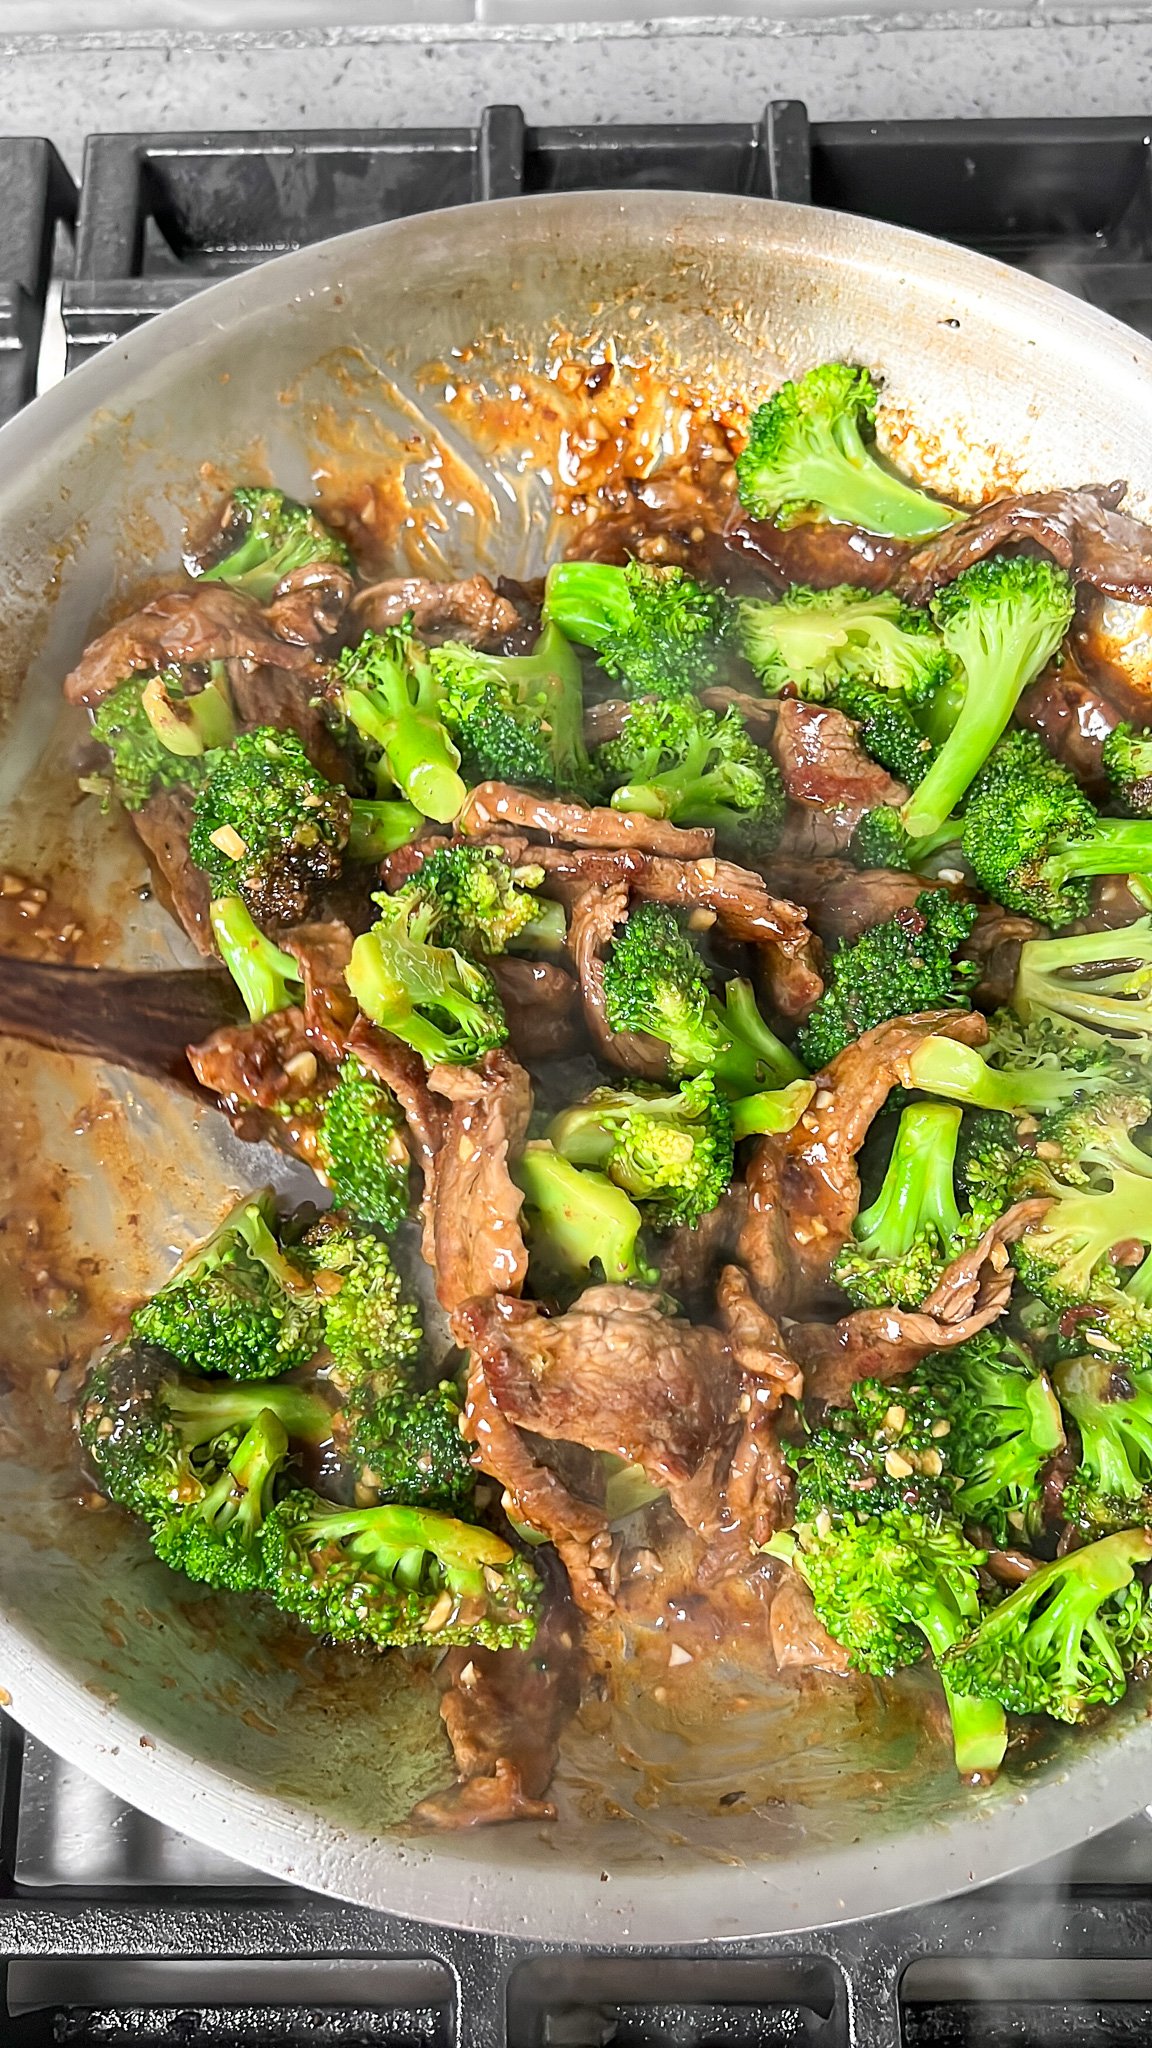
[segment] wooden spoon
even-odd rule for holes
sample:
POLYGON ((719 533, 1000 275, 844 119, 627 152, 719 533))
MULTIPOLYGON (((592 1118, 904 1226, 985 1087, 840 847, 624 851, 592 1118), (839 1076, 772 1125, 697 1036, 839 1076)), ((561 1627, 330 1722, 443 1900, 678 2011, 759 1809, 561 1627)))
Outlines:
POLYGON ((244 1012, 231 978, 214 969, 139 971, 77 968, 0 955, 0 1033, 59 1052, 101 1058, 113 1064, 200 1091, 186 1059, 186 1049, 225 1024, 239 1021, 244 1012))

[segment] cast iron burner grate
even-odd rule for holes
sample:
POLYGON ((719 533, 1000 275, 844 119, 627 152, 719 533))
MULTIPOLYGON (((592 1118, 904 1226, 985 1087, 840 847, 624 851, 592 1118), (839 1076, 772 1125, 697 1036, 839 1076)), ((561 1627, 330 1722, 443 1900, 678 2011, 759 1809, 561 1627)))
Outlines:
MULTIPOLYGON (((118 2044, 461 2043, 464 2048, 688 2048, 688 2044, 817 2043, 819 2048, 1104 2047, 1152 2041, 1152 1824, 1144 1814, 1072 1856, 958 1900, 858 1926, 690 1952, 577 1954, 433 1929, 308 1897, 164 1831, 5 1723, 0 1748, 0 2048, 63 2042, 118 2044)), ((809 124, 801 104, 776 101, 757 125, 532 129, 516 107, 487 108, 475 130, 93 137, 86 148, 74 271, 61 292, 69 367, 217 277, 342 230, 470 199, 591 187, 707 189, 829 205, 939 234, 1044 275, 1152 334, 1152 134, 1140 120, 809 124)), ((71 217, 71 188, 47 143, 0 143, 0 418, 30 395, 54 225, 71 217)))

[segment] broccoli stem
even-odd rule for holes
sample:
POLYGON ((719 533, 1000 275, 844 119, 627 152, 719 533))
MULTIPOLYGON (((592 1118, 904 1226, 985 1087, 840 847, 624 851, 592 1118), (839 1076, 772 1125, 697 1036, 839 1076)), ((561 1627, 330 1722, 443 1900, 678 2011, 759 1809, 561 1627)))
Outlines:
POLYGON ((550 626, 568 640, 595 649, 608 633, 627 631, 632 624, 634 610, 630 591, 619 566, 589 561, 566 561, 553 566, 548 575, 546 614, 550 626))
POLYGON ((944 1690, 950 1714, 956 1768, 962 1776, 982 1776, 997 1771, 1001 1766, 1007 1745, 1007 1723, 1004 1710, 996 1701, 958 1693, 942 1673, 944 1690))
POLYGON ((559 953, 567 942, 567 919, 562 903, 541 897, 537 914, 508 942, 507 951, 516 954, 559 953))
POLYGON ((958 1042, 933 1035, 919 1042, 908 1063, 909 1084, 931 1095, 942 1096, 967 1107, 1016 1114, 1042 1114, 1065 1105, 1075 1090, 1074 1081, 1061 1069, 1041 1067, 1000 1070, 992 1068, 977 1050, 958 1042))
POLYGON ((938 832, 948 821, 995 744, 1005 730, 1029 674, 1021 675, 1018 665, 1009 668, 969 671, 967 690, 959 716, 921 782, 902 809, 902 821, 909 836, 916 840, 938 832))
POLYGON ((169 686, 171 671, 151 676, 141 691, 141 705, 156 737, 169 752, 184 758, 197 758, 212 749, 228 745, 236 735, 225 664, 213 663, 214 680, 196 694, 172 698, 169 686))
POLYGON ((259 930, 240 896, 229 896, 215 900, 210 907, 210 922, 218 953, 241 994, 251 1020, 254 1024, 297 1001, 302 989, 298 961, 278 947, 259 930))
POLYGON ((780 1088, 754 1093, 732 1103, 734 1136, 736 1140, 763 1134, 782 1134, 792 1130, 810 1103, 816 1091, 816 1082, 806 1079, 794 1081, 780 1088))
POLYGON ((168 1397, 168 1411, 193 1448, 237 1428, 249 1430, 262 1415, 272 1414, 291 1440, 318 1446, 332 1437, 333 1412, 318 1393, 284 1381, 250 1383, 227 1381, 201 1381, 179 1378, 168 1397))
POLYGON ((347 848, 348 857, 355 861, 373 862, 382 859, 412 839, 424 824, 424 814, 412 804, 401 801, 374 801, 354 798, 351 802, 351 817, 347 848))
POLYGON ((962 1227, 954 1186, 955 1155, 962 1115, 960 1108, 938 1103, 911 1104, 902 1114, 891 1159, 877 1200, 856 1218, 855 1239, 870 1256, 891 1261, 907 1254, 924 1228, 934 1224, 943 1244, 952 1240, 962 1227))
POLYGON ((654 1281, 657 1273, 642 1263, 637 1249, 642 1217, 629 1195, 601 1173, 577 1167, 547 1142, 539 1141, 526 1146, 514 1174, 525 1198, 529 1234, 534 1252, 569 1277, 584 1278, 598 1264, 607 1282, 654 1281))
POLYGON ((718 1084, 734 1096, 743 1097, 765 1082, 777 1086, 808 1078, 807 1071, 791 1050, 772 1031, 760 1013, 750 981, 736 977, 726 984, 723 1008, 716 1004, 716 1013, 731 1042, 728 1048, 713 1055, 709 1061, 718 1084))
POLYGON ((826 457, 816 453, 806 454, 803 463, 805 493, 831 521, 863 528, 866 532, 910 540, 927 539, 949 528, 962 516, 949 506, 937 503, 883 468, 861 437, 855 422, 842 417, 835 425, 835 450, 826 457))
POLYGON ((1017 1015, 1026 1023, 1037 1015, 1054 1014, 1079 1036, 1092 1041, 1100 1032, 1148 1038, 1152 1033, 1152 1021, 1148 1013, 1148 995, 1152 985, 1152 918, 1145 917, 1124 928, 1027 942, 1023 944, 1012 1002, 1017 1015))
POLYGON ((344 711, 358 731, 381 748, 392 780, 422 814, 439 822, 451 822, 458 815, 467 794, 458 772, 459 755, 437 720, 419 712, 407 701, 404 672, 399 663, 391 663, 395 676, 395 694, 382 682, 374 692, 348 687, 342 697, 344 711))
POLYGON ((485 1592, 484 1567, 507 1565, 513 1554, 509 1545, 494 1533, 430 1509, 393 1505, 325 1513, 319 1523, 326 1538, 333 1542, 347 1541, 349 1553, 373 1561, 400 1584, 418 1591, 424 1575, 426 1554, 431 1553, 443 1567, 454 1592, 463 1597, 482 1597, 485 1592))
POLYGON ((1057 879, 1086 878, 1113 874, 1152 872, 1152 822, 1101 818, 1087 837, 1064 846, 1049 856, 1044 868, 1057 879))

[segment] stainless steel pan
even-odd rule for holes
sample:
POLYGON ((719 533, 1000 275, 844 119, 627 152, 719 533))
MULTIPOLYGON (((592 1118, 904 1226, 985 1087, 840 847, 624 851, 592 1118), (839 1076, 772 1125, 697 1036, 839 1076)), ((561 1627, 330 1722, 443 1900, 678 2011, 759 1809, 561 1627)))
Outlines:
MULTIPOLYGON (((561 1776, 562 1822, 445 1839, 403 1833, 411 1798, 448 1773, 431 1684, 395 1660, 359 1660, 302 1645, 254 1607, 200 1596, 153 1562, 119 1515, 84 1511, 65 1406, 79 1361, 125 1298, 220 1207, 222 1192, 268 1170, 159 1088, 11 1047, 0 1071, 0 1311, 0 1680, 4 1702, 37 1735, 148 1813, 298 1884, 435 1921, 569 1940, 676 1942, 804 1927, 905 1905, 1005 1872, 1119 1820, 1152 1793, 1152 1727, 1138 1698, 1104 1730, 1057 1737, 1029 1771, 977 1796, 960 1788, 908 1695, 879 1702, 829 1685, 734 1703, 714 1669, 661 1702, 641 1671, 614 1711, 575 1730, 561 1776)), ((752 392, 833 353, 873 364, 887 380, 889 432, 936 480, 966 493, 1126 475, 1138 509, 1152 503, 1152 349, 1095 311, 981 258, 874 223, 763 202, 638 193, 500 203, 418 218, 325 244, 227 282, 107 350, 0 434, 0 648, 6 725, 0 752, 0 866, 54 888, 45 910, 0 896, 25 936, 72 918, 86 929, 79 957, 136 966, 182 957, 170 924, 139 892, 146 872, 130 834, 75 800, 71 759, 81 727, 59 711, 59 682, 108 597, 177 564, 183 519, 228 478, 262 471, 301 491, 315 471, 365 476, 402 461, 421 520, 395 526, 395 547, 437 565, 530 569, 550 539, 550 494, 540 470, 556 436, 538 410, 504 407, 502 453, 485 440, 500 390, 526 388, 563 333, 650 355, 703 391, 752 392), (443 406, 445 380, 483 385, 487 407, 443 406)), ((667 395, 660 431, 675 444, 680 400, 667 395)))

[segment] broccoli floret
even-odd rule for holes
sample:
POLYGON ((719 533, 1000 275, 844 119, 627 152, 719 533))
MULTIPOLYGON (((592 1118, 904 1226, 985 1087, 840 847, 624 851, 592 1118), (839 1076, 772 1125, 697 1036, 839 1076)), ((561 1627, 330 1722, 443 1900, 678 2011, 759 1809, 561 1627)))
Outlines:
POLYGON ((593 651, 603 671, 620 682, 627 696, 682 696, 722 679, 732 635, 732 605, 722 591, 699 584, 678 567, 631 561, 624 567, 589 561, 566 561, 553 565, 547 576, 543 616, 570 640, 593 651))
POLYGON ((513 1174, 524 1195, 523 1220, 532 1260, 544 1279, 583 1282, 596 1271, 608 1283, 654 1282, 658 1275, 644 1260, 640 1244, 643 1216, 631 1197, 603 1173, 577 1167, 545 1140, 526 1145, 513 1174))
POLYGON ((919 873, 926 870, 934 857, 953 846, 959 847, 962 829, 960 820, 949 818, 937 832, 913 839, 905 829, 900 808, 880 804, 864 814, 856 827, 848 848, 848 857, 859 869, 885 868, 903 872, 919 873))
POLYGON ((946 646, 964 670, 965 692, 957 716, 927 772, 902 809, 902 821, 912 839, 937 832, 961 802, 1006 728, 1023 690, 1039 675, 1056 653, 1070 625, 1074 608, 1074 588, 1068 576, 1047 559, 992 556, 964 571, 933 599, 933 611, 946 646))
MULTIPOLYGON (((942 1670, 951 1717, 957 1769, 966 1774, 998 1769, 1007 1743, 1003 1713, 985 1704, 962 1679, 947 1678, 947 1655, 979 1620, 979 1572, 987 1554, 969 1543, 957 1523, 912 1509, 896 1507, 884 1512, 835 1515, 827 1511, 797 1528, 791 1559, 811 1589, 818 1616, 833 1637, 844 1646, 853 1667, 883 1676, 920 1659, 926 1647, 942 1670)), ((776 1538, 771 1547, 779 1553, 790 1540, 776 1538)))
POLYGON ((1129 724, 1121 724, 1105 739, 1102 750, 1102 764, 1114 789, 1132 815, 1142 818, 1152 818, 1152 731, 1137 732, 1129 724))
POLYGON ((412 1506, 429 1505, 457 1512, 468 1505, 474 1490, 475 1475, 459 1428, 460 1406, 456 1388, 447 1381, 417 1394, 399 1387, 376 1398, 351 1398, 346 1407, 341 1447, 355 1474, 356 1497, 412 1506))
POLYGON ((322 1303, 323 1340, 332 1358, 330 1379, 345 1393, 369 1380, 376 1395, 406 1383, 407 1370, 418 1356, 423 1337, 418 1309, 406 1293, 386 1242, 355 1218, 328 1211, 305 1233, 298 1251, 301 1263, 316 1280, 317 1295, 322 1303))
POLYGON ((224 664, 212 664, 211 679, 195 691, 189 689, 190 673, 177 667, 130 676, 103 697, 92 718, 92 736, 109 751, 109 772, 82 779, 81 787, 105 801, 114 796, 127 811, 138 811, 156 791, 175 788, 198 789, 212 770, 218 749, 229 744, 235 731, 224 664))
POLYGON ((253 1024, 301 1000, 304 991, 299 965, 295 958, 281 949, 258 928, 240 895, 233 895, 214 900, 210 907, 210 923, 217 952, 239 990, 253 1024))
POLYGON ((352 798, 350 804, 350 823, 346 850, 349 860, 370 863, 379 862, 415 837, 425 824, 422 813, 405 800, 375 800, 352 798))
POLYGON ((588 760, 583 737, 583 684, 580 660, 557 625, 547 623, 530 656, 489 655, 451 641, 432 651, 429 658, 441 694, 441 716, 459 748, 464 771, 473 783, 489 779, 581 794, 588 785, 588 760))
POLYGON ((576 1166, 596 1168, 643 1206, 646 1217, 657 1228, 692 1224, 716 1205, 732 1179, 734 1146, 732 1110, 707 1073, 684 1081, 675 1093, 637 1082, 630 1090, 597 1089, 583 1102, 560 1113, 549 1126, 548 1137, 556 1150, 576 1166))
POLYGON ((367 631, 356 647, 344 649, 330 672, 325 694, 335 713, 361 737, 381 794, 394 784, 421 814, 443 823, 455 819, 463 805, 467 790, 458 772, 460 756, 443 722, 440 691, 426 649, 413 637, 409 621, 381 633, 367 631))
POLYGON ((1050 1115, 1081 1097, 1138 1085, 1138 1070, 1117 1048, 1102 1042, 1095 1046, 1079 1040, 1048 1019, 1022 1026, 1010 1013, 1000 1012, 992 1020, 990 1042, 982 1052, 953 1040, 934 1036, 923 1039, 908 1056, 908 1084, 969 1108, 1003 1112, 1009 1115, 1050 1115))
POLYGON ((434 917, 437 941, 464 952, 486 954, 556 952, 563 948, 567 926, 562 905, 536 894, 545 878, 545 869, 531 862, 514 867, 500 848, 464 843, 443 847, 425 858, 417 874, 396 893, 406 903, 428 908, 434 917))
POLYGON ((979 971, 972 963, 957 962, 953 957, 969 936, 977 914, 975 905, 955 900, 943 890, 930 890, 919 895, 912 909, 868 928, 855 942, 840 947, 831 958, 826 986, 799 1035, 796 1049, 811 1071, 817 1072, 864 1032, 892 1018, 950 1007, 964 1007, 979 971))
POLYGON ((166 1352, 131 1342, 106 1355, 90 1370, 78 1402, 78 1435, 104 1490, 113 1501, 150 1521, 167 1518, 174 1508, 198 1502, 221 1476, 239 1442, 261 1415, 271 1412, 291 1441, 319 1445, 332 1436, 333 1414, 319 1393, 289 1384, 209 1382, 183 1376, 166 1352))
POLYGON ((234 490, 221 538, 222 556, 206 571, 195 556, 184 557, 189 573, 208 581, 221 581, 262 604, 269 603, 282 579, 294 571, 314 564, 329 563, 348 568, 351 561, 347 546, 325 527, 315 513, 274 488, 242 487, 234 490))
POLYGON ((295 734, 264 726, 243 734, 215 757, 214 767, 196 797, 189 839, 190 857, 208 875, 214 898, 238 894, 260 924, 291 924, 307 917, 316 895, 339 877, 351 816, 347 791, 318 775, 295 734))
POLYGON ((955 1350, 927 1358, 916 1374, 917 1382, 929 1385, 948 1431, 939 1433, 938 1445, 952 1479, 954 1511, 983 1525, 1001 1545, 1035 1540, 1042 1527, 1042 1487, 1046 1463, 1063 1447, 1065 1436, 1060 1406, 1047 1375, 1036 1369, 1026 1349, 1000 1333, 989 1329, 955 1350))
POLYGON ((1152 1558, 1152 1530, 1135 1530, 1091 1543, 1042 1566, 983 1618, 978 1628, 944 1658, 944 1669, 953 1684, 1018 1713, 1045 1713, 1062 1722, 1079 1722, 1092 1705, 1115 1703, 1125 1691, 1128 1672, 1146 1649, 1146 1593, 1132 1575, 1152 1558))
POLYGON ((1152 822, 1100 818, 1069 771, 1052 757, 1036 734, 1018 729, 1002 739, 969 792, 963 831, 963 849, 981 885, 1002 904, 1056 927, 1088 914, 1090 899, 1087 877, 1152 871, 1152 822))
POLYGON ((1064 1522, 1089 1541, 1130 1529, 1152 1527, 1152 1483, 1141 1487, 1136 1494, 1128 1497, 1106 1494, 1092 1484, 1083 1470, 1077 1470, 1065 1481, 1060 1498, 1060 1514, 1064 1522))
POLYGON ((269 1189, 239 1201, 205 1242, 185 1255, 163 1287, 132 1315, 132 1332, 140 1342, 158 1344, 191 1369, 242 1379, 272 1378, 308 1361, 318 1349, 322 1334, 322 1306, 309 1277, 286 1258, 277 1239, 275 1197, 269 1189))
POLYGON ((264 1583, 260 1533, 273 1504, 276 1481, 288 1457, 289 1443, 285 1429, 271 1410, 264 1408, 242 1438, 220 1475, 197 1500, 174 1505, 170 1514, 155 1522, 152 1532, 153 1547, 162 1561, 190 1578, 231 1592, 256 1590, 264 1583))
POLYGON ((437 940, 439 913, 429 900, 409 899, 402 894, 376 896, 380 914, 374 927, 355 940, 346 974, 347 985, 365 1016, 415 1049, 428 1064, 471 1064, 507 1039, 507 1025, 498 991, 487 968, 437 940))
POLYGON ((752 741, 742 718, 733 707, 720 716, 690 698, 639 701, 629 709, 618 737, 598 749, 594 763, 611 795, 612 808, 687 825, 711 827, 723 843, 754 857, 774 847, 787 805, 779 772, 770 754, 752 741))
POLYGON ((845 585, 819 591, 797 583, 776 600, 745 599, 738 609, 742 650, 766 691, 773 694, 786 687, 808 700, 821 702, 856 684, 883 701, 905 706, 922 703, 952 676, 954 665, 929 614, 905 605, 892 592, 876 592, 845 585))
POLYGON ((390 1089, 349 1054, 341 1064, 334 1086, 323 1099, 317 1142, 317 1162, 338 1206, 388 1232, 397 1229, 409 1211, 409 1156, 402 1113, 390 1089))
POLYGON ((1046 1121, 1034 1154, 1022 1154, 1013 1179, 1016 1195, 1048 1197, 1049 1207, 1012 1249, 1013 1260, 1027 1289, 1063 1317, 1074 1310, 1078 1338, 1117 1359, 1152 1367, 1152 1159, 1130 1135, 1150 1118, 1152 1104, 1145 1095, 1117 1093, 1094 1096, 1046 1121))
POLYGON ((951 1485, 944 1475, 942 1406, 927 1384, 894 1387, 875 1380, 861 1380, 852 1389, 848 1406, 826 1410, 819 1428, 785 1449, 785 1458, 795 1474, 795 1514, 798 1524, 814 1523, 820 1515, 840 1517, 914 1510, 938 1517, 951 1508, 951 1485))
POLYGON ((1113 1038, 1136 1058, 1144 1059, 1152 1048, 1152 918, 1143 918, 1123 928, 1024 943, 1011 1005, 1025 1025, 1050 1020, 1086 1044, 1099 1049, 1102 1039, 1113 1038))
MULTIPOLYGON (((1130 1504, 1139 1502, 1152 1483, 1152 1373, 1131 1368, 1111 1356, 1091 1354, 1060 1361, 1052 1371, 1059 1400, 1078 1428, 1081 1441, 1081 1477, 1099 1493, 1130 1504)), ((1131 1513, 1123 1526, 1129 1526, 1138 1518, 1131 1513)))
POLYGON ((604 963, 603 982, 606 1016, 612 1030, 646 1032, 668 1046, 670 1069, 675 1077, 709 1071, 724 1090, 740 1097, 756 1088, 805 1078, 803 1066, 775 1035, 760 1014, 750 984, 737 978, 727 983, 723 1005, 712 994, 700 956, 668 907, 645 901, 633 910, 612 942, 604 963))
POLYGON ((861 741, 869 756, 911 789, 916 788, 923 779, 935 756, 935 746, 901 698, 860 680, 848 679, 839 684, 831 700, 833 707, 858 724, 861 741))
POLYGON ((879 394, 867 370, 828 362, 783 385, 752 416, 747 447, 736 462, 740 503, 757 519, 772 519, 783 528, 811 517, 859 526, 870 532, 905 539, 929 538, 956 522, 963 515, 908 484, 881 464, 871 446, 879 394))
POLYGON ((475 1644, 492 1649, 529 1646, 536 1630, 541 1585, 531 1564, 493 1533, 427 1509, 396 1505, 344 1510, 302 1490, 281 1501, 263 1525, 265 1583, 277 1604, 315 1633, 342 1641, 363 1641, 378 1647, 475 1644))
POLYGON ((934 1287, 947 1263, 979 1238, 991 1219, 981 1209, 962 1216, 957 1202, 954 1181, 955 1159, 962 1109, 943 1103, 914 1103, 903 1109, 891 1157, 877 1200, 857 1216, 852 1239, 837 1255, 831 1272, 855 1307, 918 1307, 934 1287))

